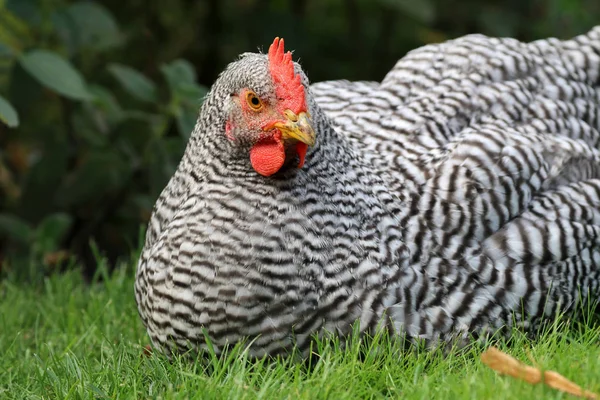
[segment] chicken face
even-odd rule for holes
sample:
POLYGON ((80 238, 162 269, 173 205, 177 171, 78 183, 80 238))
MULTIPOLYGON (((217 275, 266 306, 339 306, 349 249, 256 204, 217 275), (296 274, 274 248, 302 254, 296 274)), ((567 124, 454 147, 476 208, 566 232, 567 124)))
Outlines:
POLYGON ((284 53, 284 42, 277 38, 269 49, 268 66, 269 84, 258 87, 244 87, 231 95, 230 115, 225 126, 226 137, 235 145, 250 147, 249 156, 252 166, 256 172, 264 176, 269 176, 278 172, 289 159, 298 157, 298 167, 302 167, 308 147, 315 144, 315 134, 307 108, 305 92, 300 75, 295 73, 291 53, 284 53))

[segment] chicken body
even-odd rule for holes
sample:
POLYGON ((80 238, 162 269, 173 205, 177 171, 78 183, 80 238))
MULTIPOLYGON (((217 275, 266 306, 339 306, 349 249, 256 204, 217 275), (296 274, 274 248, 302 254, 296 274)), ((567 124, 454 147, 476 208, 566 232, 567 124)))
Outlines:
POLYGON ((399 61, 381 83, 336 81, 310 85, 298 65, 317 139, 302 169, 288 168, 271 177, 259 176, 248 164, 247 155, 231 147, 224 134, 229 96, 243 86, 266 91, 266 56, 250 54, 231 64, 211 89, 178 170, 157 201, 138 268, 135 290, 139 310, 154 345, 184 351, 190 348, 206 348, 205 332, 218 352, 227 344, 250 338, 252 355, 285 353, 295 346, 306 352, 312 335, 325 331, 347 335, 356 320, 364 332, 383 326, 399 334, 433 343, 487 333, 516 324, 532 331, 544 320, 599 299, 600 290, 600 27, 569 41, 550 39, 530 43, 473 35, 415 50, 399 61))

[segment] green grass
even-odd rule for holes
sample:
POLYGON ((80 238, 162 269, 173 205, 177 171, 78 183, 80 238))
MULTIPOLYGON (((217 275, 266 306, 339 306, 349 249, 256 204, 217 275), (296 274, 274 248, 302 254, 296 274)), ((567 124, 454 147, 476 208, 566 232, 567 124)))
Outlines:
MULTIPOLYGON (((289 399, 397 398, 420 399, 547 399, 574 398, 540 385, 534 386, 506 377, 499 376, 480 362, 481 346, 444 357, 438 352, 417 351, 402 352, 399 346, 382 339, 379 343, 380 352, 361 351, 361 345, 355 344, 344 350, 336 349, 335 343, 325 342, 322 359, 309 370, 305 365, 288 361, 247 361, 242 350, 237 349, 221 360, 211 357, 204 363, 180 359, 169 361, 160 355, 142 356, 143 348, 149 342, 137 313, 133 296, 132 271, 119 270, 103 283, 86 285, 75 271, 50 277, 41 285, 33 287, 8 280, 0 283, 0 398, 14 399, 126 399, 153 398, 176 399, 235 399, 242 398, 289 399)), ((541 367, 554 370, 590 390, 600 393, 600 330, 580 324, 559 324, 533 343, 518 333, 510 344, 499 344, 501 349, 530 364, 527 354, 531 354, 541 367)))

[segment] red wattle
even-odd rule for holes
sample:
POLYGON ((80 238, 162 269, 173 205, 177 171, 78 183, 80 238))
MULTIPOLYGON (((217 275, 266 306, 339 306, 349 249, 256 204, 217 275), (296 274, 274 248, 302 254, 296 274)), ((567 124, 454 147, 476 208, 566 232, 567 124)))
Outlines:
POLYGON ((307 154, 308 145, 302 142, 298 142, 296 146, 296 150, 299 157, 299 161, 298 168, 302 168, 304 164, 305 160, 306 152, 307 154))
POLYGON ((250 151, 250 160, 253 167, 258 174, 265 176, 269 176, 275 174, 283 165, 285 161, 285 150, 281 138, 269 137, 260 141, 253 146, 250 151))

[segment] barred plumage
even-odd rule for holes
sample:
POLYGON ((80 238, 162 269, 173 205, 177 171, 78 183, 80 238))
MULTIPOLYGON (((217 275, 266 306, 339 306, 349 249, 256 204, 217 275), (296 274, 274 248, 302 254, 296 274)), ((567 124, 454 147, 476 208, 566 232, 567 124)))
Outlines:
POLYGON ((583 302, 599 300, 600 287, 600 27, 569 41, 549 39, 530 43, 473 35, 415 50, 400 60, 381 83, 337 81, 309 84, 299 66, 317 139, 302 169, 285 168, 272 177, 259 176, 250 165, 247 146, 233 146, 224 133, 232 95, 246 86, 267 99, 274 92, 265 55, 247 54, 229 66, 210 90, 179 168, 156 203, 139 263, 135 291, 140 313, 154 345, 205 348, 204 328, 217 351, 245 337, 252 339, 251 354, 279 354, 296 345, 305 352, 312 335, 326 330, 346 335, 358 319, 362 331, 372 330, 382 321, 391 329, 432 343, 494 331, 516 323, 530 330, 560 312, 572 312, 583 302))

